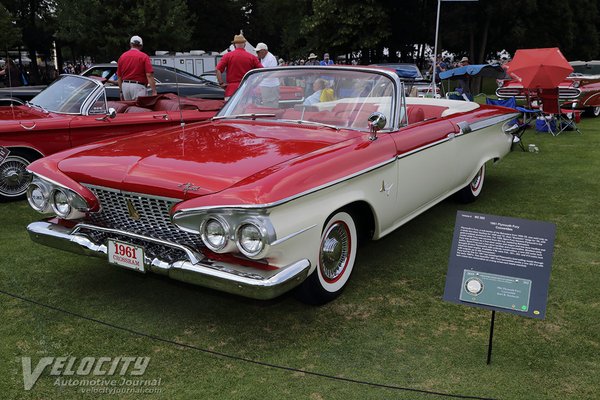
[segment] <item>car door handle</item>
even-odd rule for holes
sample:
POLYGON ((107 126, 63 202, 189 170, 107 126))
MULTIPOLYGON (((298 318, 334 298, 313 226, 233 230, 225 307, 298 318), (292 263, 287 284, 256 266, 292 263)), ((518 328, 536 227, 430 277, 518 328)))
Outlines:
POLYGON ((153 118, 156 119, 161 119, 168 120, 169 118, 168 114, 164 114, 160 115, 153 115, 153 118))
POLYGON ((31 130, 35 128, 36 127, 36 123, 34 121, 32 126, 27 126, 25 125, 21 122, 19 123, 22 128, 27 130, 31 130))

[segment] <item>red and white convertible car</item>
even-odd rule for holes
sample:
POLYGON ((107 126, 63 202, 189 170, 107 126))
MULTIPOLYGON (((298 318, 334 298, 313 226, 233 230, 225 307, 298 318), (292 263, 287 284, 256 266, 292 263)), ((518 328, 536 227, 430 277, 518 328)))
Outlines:
POLYGON ((247 74, 240 88, 212 121, 83 146, 41 159, 28 167, 35 177, 28 191, 29 203, 35 210, 54 215, 27 227, 33 242, 83 254, 103 257, 112 264, 142 272, 155 272, 180 280, 252 298, 269 299, 295 288, 300 299, 317 305, 331 300, 341 292, 354 270, 358 244, 362 240, 379 239, 454 193, 469 202, 481 194, 487 162, 499 160, 509 152, 514 139, 508 127, 515 114, 511 110, 469 102, 405 97, 401 81, 395 73, 384 69, 332 66, 328 67, 289 67, 255 70, 247 74), (294 105, 284 101, 276 108, 264 108, 256 94, 264 81, 299 82, 316 73, 325 81, 328 102, 317 91, 313 105, 294 105))
POLYGON ((136 101, 107 101, 105 88, 98 80, 76 75, 63 75, 25 105, 12 106, 8 105, 15 99, 0 99, 0 153, 8 156, 0 158, 0 201, 23 199, 32 176, 25 169, 32 161, 65 149, 103 139, 107 139, 162 127, 178 125, 182 122, 196 122, 211 118, 223 105, 223 100, 179 97, 173 94, 164 94, 140 98, 136 101))

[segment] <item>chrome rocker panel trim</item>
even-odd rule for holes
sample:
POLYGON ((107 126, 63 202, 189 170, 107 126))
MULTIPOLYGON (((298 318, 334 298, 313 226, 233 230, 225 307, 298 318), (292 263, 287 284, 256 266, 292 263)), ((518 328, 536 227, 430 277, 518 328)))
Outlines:
MULTIPOLYGON (((283 268, 272 271, 263 271, 253 270, 245 273, 231 264, 203 259, 196 259, 196 264, 188 260, 181 260, 170 263, 154 258, 145 257, 144 264, 146 270, 165 275, 173 279, 238 295, 255 299, 265 300, 274 298, 292 289, 304 281, 308 275, 310 268, 310 261, 303 259, 283 268)), ((160 240, 139 235, 116 230, 81 224, 72 229, 45 221, 38 221, 28 225, 27 229, 32 241, 47 246, 79 254, 98 257, 107 259, 108 250, 105 244, 97 244, 84 235, 77 235, 76 232, 83 228, 91 228, 147 241, 182 250, 183 246, 160 240)), ((189 255, 196 253, 186 248, 185 252, 189 255)))

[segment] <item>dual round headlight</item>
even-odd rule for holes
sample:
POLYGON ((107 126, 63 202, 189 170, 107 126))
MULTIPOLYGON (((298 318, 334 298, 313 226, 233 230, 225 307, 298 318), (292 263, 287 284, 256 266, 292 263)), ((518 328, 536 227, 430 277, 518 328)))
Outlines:
POLYGON ((34 210, 43 213, 49 212, 50 208, 49 203, 49 189, 45 186, 41 184, 37 183, 33 183, 28 187, 27 194, 27 198, 30 205, 34 210))
POLYGON ((225 221, 219 218, 212 217, 206 220, 201 227, 201 238, 205 245, 212 251, 218 252, 224 249, 228 243, 229 237, 228 239, 229 226, 225 221))
POLYGON ((210 250, 219 253, 224 253, 233 251, 235 247, 244 255, 250 258, 261 258, 267 246, 267 240, 266 229, 264 229, 259 221, 245 220, 235 224, 238 228, 233 228, 225 219, 220 216, 211 216, 202 223, 200 230, 200 235, 203 242, 210 250))
POLYGON ((56 185, 36 176, 28 188, 27 193, 27 198, 30 205, 34 210, 44 214, 53 212, 58 217, 64 219, 78 219, 83 217, 88 209, 87 202, 79 195, 73 191, 56 185))
POLYGON ((62 188, 58 188, 53 190, 51 197, 51 202, 52 208, 56 215, 61 218, 67 218, 71 214, 72 208, 67 194, 62 188))

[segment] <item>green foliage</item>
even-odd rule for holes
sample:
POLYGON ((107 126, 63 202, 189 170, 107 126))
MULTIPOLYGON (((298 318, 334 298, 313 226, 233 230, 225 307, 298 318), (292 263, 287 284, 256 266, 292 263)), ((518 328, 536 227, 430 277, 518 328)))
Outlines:
POLYGON ((97 0, 59 0, 57 10, 57 36, 63 44, 69 46, 75 54, 96 56, 99 61, 114 60, 128 47, 128 39, 135 34, 140 35, 144 40, 144 50, 150 53, 158 49, 181 50, 185 49, 189 46, 191 33, 190 16, 185 0, 161 0, 157 1, 145 0, 124 1, 110 0, 101 1, 97 0))
POLYGON ((3 52, 22 42, 22 39, 20 30, 14 22, 14 18, 10 12, 2 5, 0 5, 0 41, 3 45, 3 48, 0 48, 0 52, 3 52))

